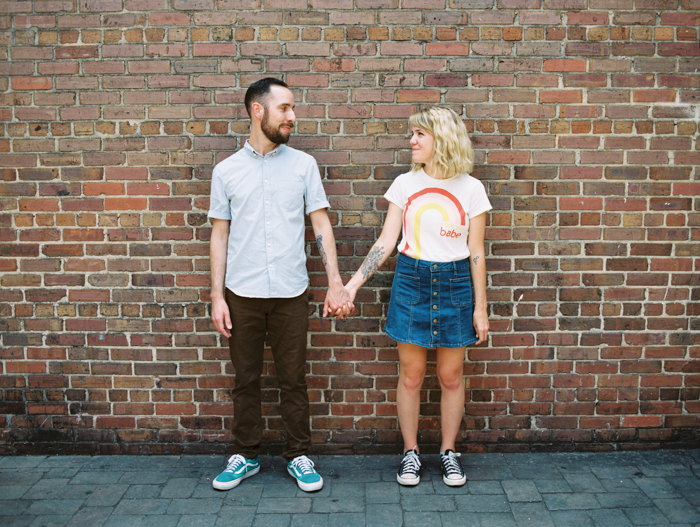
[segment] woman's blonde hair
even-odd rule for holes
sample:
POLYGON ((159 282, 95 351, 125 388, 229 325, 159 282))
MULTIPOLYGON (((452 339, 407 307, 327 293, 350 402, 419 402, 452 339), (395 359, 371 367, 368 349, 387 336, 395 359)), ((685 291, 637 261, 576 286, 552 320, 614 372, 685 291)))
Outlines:
MULTIPOLYGON (((408 121, 411 128, 415 127, 423 129, 434 137, 434 145, 432 159, 437 171, 435 177, 446 179, 460 174, 471 173, 474 161, 474 152, 464 124, 456 113, 452 109, 441 107, 432 107, 413 114, 408 121)), ((424 163, 413 163, 410 170, 416 171, 424 167, 424 163)))

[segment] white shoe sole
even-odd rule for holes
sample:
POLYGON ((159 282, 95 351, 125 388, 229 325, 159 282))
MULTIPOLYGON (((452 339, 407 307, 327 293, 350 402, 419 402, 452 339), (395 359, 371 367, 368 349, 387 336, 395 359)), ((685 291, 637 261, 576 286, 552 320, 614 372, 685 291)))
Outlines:
POLYGON ((288 473, 295 479, 297 483, 299 488, 303 491, 307 492, 311 492, 316 491, 322 489, 323 485, 323 478, 319 476, 320 480, 314 483, 304 483, 295 477, 293 472, 288 466, 288 473))
POLYGON ((461 486, 465 484, 467 480, 466 476, 461 477, 463 478, 457 479, 448 479, 447 477, 443 476, 443 481, 447 486, 456 487, 461 486))
POLYGON ((230 482, 225 483, 219 482, 215 479, 213 482, 213 488, 217 490, 230 490, 234 488, 239 485, 241 481, 245 479, 258 473, 260 469, 260 465, 254 469, 248 472, 241 477, 237 479, 230 482))
POLYGON ((401 476, 397 474, 397 482, 402 485, 405 486, 414 486, 419 484, 420 482, 420 477, 414 478, 405 479, 401 477, 401 476))

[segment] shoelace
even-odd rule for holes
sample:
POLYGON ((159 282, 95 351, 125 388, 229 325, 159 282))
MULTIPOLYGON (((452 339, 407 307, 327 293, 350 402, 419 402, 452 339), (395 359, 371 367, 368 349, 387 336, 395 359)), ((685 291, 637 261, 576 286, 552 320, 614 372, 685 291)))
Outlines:
POLYGON ((401 463, 401 473, 409 472, 413 473, 417 472, 421 465, 420 459, 413 449, 405 454, 401 463))
POLYGON ((314 464, 310 459, 305 456, 299 456, 292 461, 292 467, 296 467, 303 475, 309 474, 314 472, 313 468, 314 464))
POLYGON ((460 465, 456 458, 462 455, 459 453, 455 453, 451 451, 440 457, 447 476, 453 475, 457 475, 462 476, 462 470, 460 465))
POLYGON ((227 467, 224 472, 234 473, 241 465, 245 464, 245 460, 241 454, 235 454, 229 459, 227 467))

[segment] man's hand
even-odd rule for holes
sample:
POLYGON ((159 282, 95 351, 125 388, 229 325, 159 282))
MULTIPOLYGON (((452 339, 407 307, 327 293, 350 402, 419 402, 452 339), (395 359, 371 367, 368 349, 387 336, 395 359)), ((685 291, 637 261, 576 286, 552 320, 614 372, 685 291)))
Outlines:
POLYGON ((223 297, 218 299, 212 299, 212 317, 211 317, 217 331, 226 337, 230 339, 232 326, 229 309, 223 297))
POLYGON ((335 316, 337 320, 348 317, 354 308, 353 300, 345 287, 341 283, 333 282, 329 286, 324 302, 323 317, 330 315, 335 316))

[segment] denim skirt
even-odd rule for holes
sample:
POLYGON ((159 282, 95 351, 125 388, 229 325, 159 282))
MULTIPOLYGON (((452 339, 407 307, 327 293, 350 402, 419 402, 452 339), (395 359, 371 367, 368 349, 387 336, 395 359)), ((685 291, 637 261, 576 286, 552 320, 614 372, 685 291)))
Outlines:
POLYGON ((414 259, 401 253, 398 257, 385 329, 387 335, 398 342, 413 344, 428 348, 444 347, 449 348, 457 348, 467 346, 474 343, 478 340, 473 323, 474 297, 469 263, 468 259, 452 262, 434 262, 414 259))

